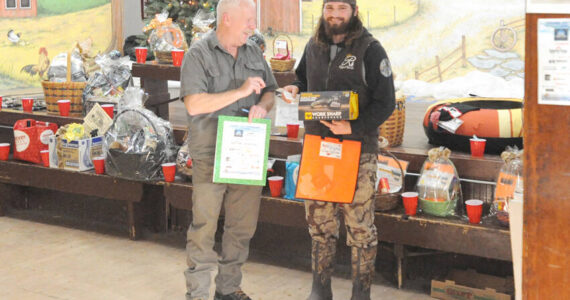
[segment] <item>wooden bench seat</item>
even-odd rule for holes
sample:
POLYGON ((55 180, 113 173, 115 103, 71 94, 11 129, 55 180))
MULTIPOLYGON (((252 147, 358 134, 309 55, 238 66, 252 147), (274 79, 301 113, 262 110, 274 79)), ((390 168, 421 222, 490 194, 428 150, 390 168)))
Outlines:
POLYGON ((97 175, 93 171, 79 172, 45 167, 37 164, 12 160, 0 161, 0 183, 4 184, 2 188, 3 195, 0 199, 0 215, 4 214, 4 202, 13 191, 10 191, 11 187, 27 187, 31 187, 56 191, 80 195, 84 195, 126 202, 127 210, 127 220, 129 236, 133 240, 140 237, 142 219, 137 212, 139 204, 143 202, 153 202, 162 200, 156 198, 157 193, 150 192, 149 188, 153 183, 117 178, 105 175, 97 175))

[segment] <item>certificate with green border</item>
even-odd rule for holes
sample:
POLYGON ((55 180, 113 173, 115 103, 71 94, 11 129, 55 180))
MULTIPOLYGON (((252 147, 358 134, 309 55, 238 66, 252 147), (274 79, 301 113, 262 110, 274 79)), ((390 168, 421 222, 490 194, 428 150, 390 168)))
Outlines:
POLYGON ((266 181, 267 164, 271 125, 270 119, 253 119, 250 124, 247 117, 219 116, 218 125, 213 180, 214 183, 226 183, 264 186, 266 181))

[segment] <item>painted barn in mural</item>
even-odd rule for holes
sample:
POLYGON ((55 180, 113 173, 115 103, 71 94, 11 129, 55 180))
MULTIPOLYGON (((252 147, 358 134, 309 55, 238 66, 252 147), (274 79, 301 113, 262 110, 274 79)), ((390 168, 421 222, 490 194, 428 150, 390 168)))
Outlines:
POLYGON ((37 16, 37 0, 0 0, 0 18, 14 18, 29 17, 33 17, 37 16))

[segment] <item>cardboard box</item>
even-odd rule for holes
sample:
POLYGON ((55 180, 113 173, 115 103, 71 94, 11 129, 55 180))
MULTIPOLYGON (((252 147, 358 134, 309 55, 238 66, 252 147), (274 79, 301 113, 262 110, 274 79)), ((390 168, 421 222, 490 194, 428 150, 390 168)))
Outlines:
POLYGON ((353 120, 357 119, 359 114, 358 107, 358 94, 351 91, 326 91, 324 92, 311 92, 301 93, 299 103, 299 120, 353 120))
POLYGON ((452 279, 443 281, 432 280, 431 287, 431 297, 439 299, 448 300, 511 300, 511 296, 514 292, 512 277, 505 278, 482 274, 478 273, 473 270, 462 271, 460 270, 452 270, 448 277, 452 279))
POLYGON ((59 146, 55 135, 52 135, 49 140, 50 167, 76 171, 84 171, 93 169, 92 157, 103 156, 103 137, 101 136, 75 141, 68 141, 64 139, 60 139, 59 146))

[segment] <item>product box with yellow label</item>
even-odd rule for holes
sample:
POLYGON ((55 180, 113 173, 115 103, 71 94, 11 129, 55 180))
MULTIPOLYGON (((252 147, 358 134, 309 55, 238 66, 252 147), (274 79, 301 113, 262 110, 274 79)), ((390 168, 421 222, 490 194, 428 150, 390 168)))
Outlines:
POLYGON ((92 157, 103 156, 103 137, 101 136, 75 141, 68 141, 65 139, 58 140, 55 135, 52 135, 49 140, 49 149, 50 167, 77 171, 86 171, 94 168, 92 157))
POLYGON ((301 93, 299 103, 299 120, 353 120, 357 119, 359 114, 358 105, 358 94, 351 91, 325 91, 323 92, 309 92, 301 93))

